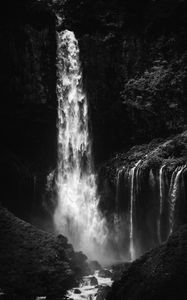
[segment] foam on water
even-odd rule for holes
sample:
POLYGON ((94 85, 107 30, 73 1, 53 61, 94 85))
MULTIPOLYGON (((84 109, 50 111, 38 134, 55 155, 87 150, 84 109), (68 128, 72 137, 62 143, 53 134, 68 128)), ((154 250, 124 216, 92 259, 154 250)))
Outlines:
POLYGON ((75 291, 76 288, 73 289, 69 291, 67 295, 67 299, 79 300, 86 299, 90 300, 95 300, 97 295, 98 289, 99 287, 104 286, 111 286, 113 282, 111 279, 112 278, 104 278, 99 276, 99 271, 96 271, 94 275, 91 275, 83 277, 83 282, 78 288, 80 292, 80 294, 76 294, 75 291), (94 276, 97 279, 98 283, 98 285, 90 285, 90 278, 94 276))
POLYGON ((82 250, 92 259, 100 258, 104 257, 103 249, 107 234, 107 229, 105 225, 105 221, 100 214, 97 208, 99 200, 97 193, 96 178, 93 169, 91 142, 89 134, 88 119, 88 104, 86 96, 83 90, 81 70, 79 56, 79 49, 78 42, 73 32, 66 30, 57 34, 57 87, 58 109, 58 164, 56 185, 58 198, 58 202, 54 216, 54 221, 58 232, 65 235, 73 245, 75 250, 82 250))

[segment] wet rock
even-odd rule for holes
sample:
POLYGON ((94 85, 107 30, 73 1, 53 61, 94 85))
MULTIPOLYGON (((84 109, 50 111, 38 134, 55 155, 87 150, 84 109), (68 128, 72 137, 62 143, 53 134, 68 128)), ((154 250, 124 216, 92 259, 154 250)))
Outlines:
POLYGON ((100 286, 98 290, 96 300, 105 300, 107 295, 109 292, 111 288, 108 286, 100 286))
POLYGON ((98 274, 100 277, 109 278, 110 278, 112 277, 112 273, 108 270, 106 269, 102 269, 104 270, 100 270, 98 274))
POLYGON ((130 267, 131 263, 129 262, 124 262, 126 263, 121 263, 114 265, 110 268, 112 268, 112 280, 115 281, 120 279, 124 271, 125 271, 130 267))
POLYGON ((88 264, 88 265, 90 269, 91 274, 92 274, 97 270, 101 270, 102 268, 98 261, 94 260, 95 261, 90 261, 88 264))
POLYGON ((98 285, 98 281, 96 277, 90 277, 90 285, 94 285, 92 286, 98 285))

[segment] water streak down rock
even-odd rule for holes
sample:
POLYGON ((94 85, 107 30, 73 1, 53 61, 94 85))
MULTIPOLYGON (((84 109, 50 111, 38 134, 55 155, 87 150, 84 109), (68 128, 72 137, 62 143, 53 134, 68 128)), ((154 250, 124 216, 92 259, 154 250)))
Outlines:
POLYGON ((166 159, 162 164, 152 165, 147 163, 147 155, 140 160, 134 161, 129 165, 128 163, 122 165, 117 169, 114 183, 116 186, 114 200, 113 228, 114 226, 116 248, 121 258, 132 261, 148 250, 166 241, 173 231, 177 229, 179 225, 185 222, 185 199, 186 166, 185 161, 180 164, 170 165, 166 159))
POLYGON ((56 183, 58 198, 58 202, 54 216, 54 220, 57 230, 67 236, 70 241, 76 250, 82 250, 92 259, 98 258, 101 254, 106 235, 106 230, 104 220, 101 216, 97 208, 99 199, 97 195, 96 179, 93 170, 91 147, 91 143, 88 126, 88 106, 87 99, 82 86, 82 76, 79 58, 79 51, 78 42, 75 37, 73 32, 66 30, 57 34, 57 86, 58 108, 58 162, 56 183))
POLYGON ((137 177, 136 171, 138 170, 138 167, 141 162, 141 160, 140 159, 130 171, 130 181, 131 179, 130 186, 130 257, 132 262, 135 258, 134 238, 134 212, 136 201, 136 196, 135 191, 137 183, 135 180, 137 177))
POLYGON ((160 244, 162 240, 161 235, 161 221, 163 209, 163 195, 164 185, 164 181, 163 177, 164 175, 164 171, 165 165, 163 165, 160 167, 159 174, 159 189, 160 205, 159 209, 158 226, 158 237, 160 244))
POLYGON ((177 195, 179 187, 179 183, 180 177, 182 173, 186 167, 186 165, 185 165, 178 168, 174 171, 172 175, 170 189, 169 196, 170 212, 169 216, 170 226, 170 235, 173 231, 173 230, 175 219, 175 209, 177 197, 177 195))

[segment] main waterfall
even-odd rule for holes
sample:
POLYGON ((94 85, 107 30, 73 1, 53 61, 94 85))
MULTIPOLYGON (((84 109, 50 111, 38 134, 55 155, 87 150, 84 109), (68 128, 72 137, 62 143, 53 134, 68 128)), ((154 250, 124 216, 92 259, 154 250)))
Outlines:
POLYGON ((102 252, 106 235, 105 220, 101 217, 97 208, 99 199, 97 195, 96 180, 93 170, 92 161, 91 144, 88 127, 88 105, 86 96, 83 91, 82 80, 82 76, 79 58, 79 50, 78 43, 73 32, 66 30, 57 34, 57 87, 58 109, 58 156, 57 179, 56 185, 57 187, 58 203, 55 212, 54 219, 57 230, 66 236, 73 245, 76 250, 83 250, 91 259, 100 257, 102 252))

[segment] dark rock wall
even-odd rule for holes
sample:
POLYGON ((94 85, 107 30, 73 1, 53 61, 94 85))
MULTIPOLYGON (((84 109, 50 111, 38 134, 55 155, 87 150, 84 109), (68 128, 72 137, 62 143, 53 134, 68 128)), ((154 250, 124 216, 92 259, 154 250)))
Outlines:
POLYGON ((1 139, 0 156, 1 173, 0 177, 2 201, 4 205, 21 217, 31 221, 33 214, 37 218, 37 210, 41 215, 42 207, 42 195, 45 185, 46 177, 50 170, 55 167, 56 159, 56 65, 56 47, 55 16, 48 6, 35 1, 30 1, 26 2, 21 0, 14 3, 10 1, 6 2, 6 8, 0 11, 0 40, 1 44, 0 53, 0 63, 1 67, 0 78, 1 101, 0 124, 1 139))

